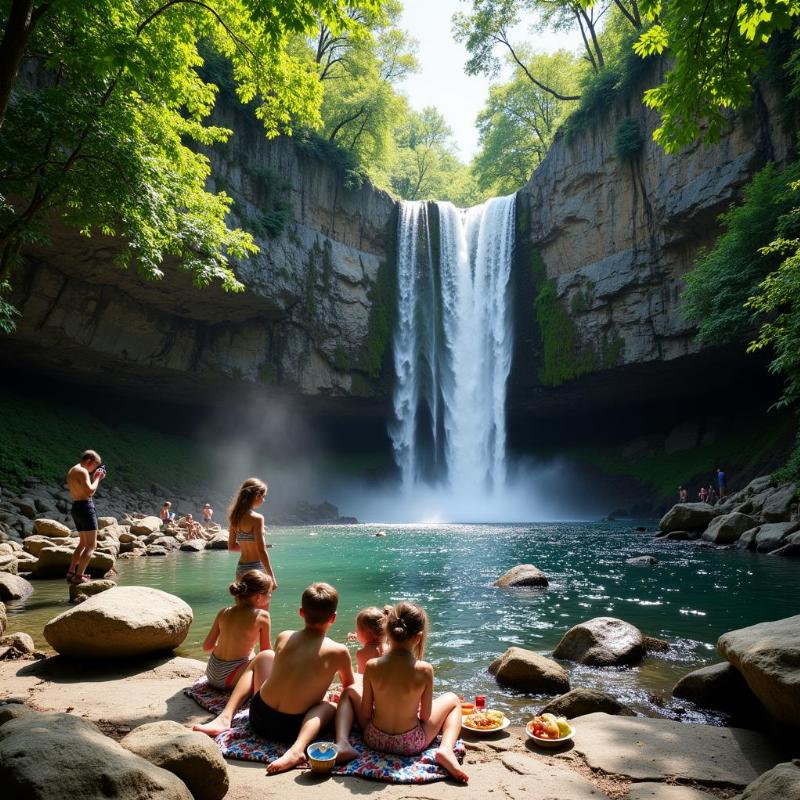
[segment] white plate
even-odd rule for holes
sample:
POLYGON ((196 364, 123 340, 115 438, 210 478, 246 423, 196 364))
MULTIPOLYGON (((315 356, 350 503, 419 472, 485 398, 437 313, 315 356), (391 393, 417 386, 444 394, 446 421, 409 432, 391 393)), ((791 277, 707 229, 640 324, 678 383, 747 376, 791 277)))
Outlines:
POLYGON ((467 722, 467 718, 472 715, 465 715, 462 719, 462 727, 471 732, 479 734, 492 734, 503 730, 510 726, 510 721, 504 714, 502 723, 499 727, 488 729, 472 727, 467 722))
POLYGON ((572 740, 575 734, 575 729, 570 726, 570 732, 567 734, 556 739, 545 739, 535 736, 526 725, 525 728, 526 735, 535 743, 539 746, 546 748, 556 748, 569 741, 572 740))

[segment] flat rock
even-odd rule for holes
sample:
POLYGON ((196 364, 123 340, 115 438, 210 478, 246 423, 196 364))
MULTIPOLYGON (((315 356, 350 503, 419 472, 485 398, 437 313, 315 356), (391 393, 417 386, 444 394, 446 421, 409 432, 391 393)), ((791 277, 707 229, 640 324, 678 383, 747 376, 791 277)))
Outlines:
POLYGON ((800 727, 800 614, 789 618, 763 623, 729 632, 720 637, 717 643, 717 649, 743 676, 751 690, 759 700, 774 717, 787 725, 800 727))
POLYGON ((590 688, 578 687, 552 700, 540 709, 539 714, 550 713, 570 719, 596 712, 601 712, 612 715, 618 714, 633 715, 632 711, 626 706, 607 693, 590 688))
POLYGON ((161 521, 159 517, 153 516, 148 516, 141 519, 135 519, 131 521, 130 530, 131 533, 145 535, 160 531, 161 527, 161 521))
MULTIPOLYGON (((525 777, 529 786, 535 788, 531 794, 539 800, 599 800, 606 797, 599 789, 578 773, 565 767, 522 753, 506 753, 501 758, 502 765, 511 772, 525 777)), ((481 794, 482 798, 487 794, 481 794)))
POLYGON ((33 592, 33 587, 30 582, 19 576, 4 572, 0 572, 0 601, 23 599, 33 592))
POLYGON ((487 668, 500 684, 519 691, 546 694, 561 693, 569 690, 569 676, 565 669, 553 660, 519 647, 511 647, 487 668))
POLYGON ((627 796, 627 800, 714 800, 717 796, 691 787, 659 783, 643 782, 632 784, 627 796))
POLYGON ((205 540, 199 539, 194 539, 182 543, 180 546, 180 550, 184 552, 189 552, 198 553, 204 551, 206 548, 206 544, 205 540))
POLYGON ((180 598, 157 589, 134 587, 116 587, 95 595, 76 607, 64 612, 48 622, 44 629, 44 635, 49 644, 60 654, 77 658, 119 658, 140 656, 148 653, 172 650, 184 641, 193 618, 191 608, 180 598))
POLYGON ((677 504, 664 515, 658 525, 663 532, 704 530, 718 513, 714 507, 706 503, 692 503, 677 504))
POLYGON ((640 663, 646 652, 642 633, 634 626, 622 620, 609 617, 597 617, 576 625, 566 632, 554 651, 554 657, 594 666, 608 666, 640 663))
POLYGON ((800 800, 800 759, 794 759, 793 761, 781 763, 763 774, 745 788, 744 792, 736 800, 800 800))
MULTIPOLYGON (((64 577, 74 554, 74 546, 48 546, 40 549, 38 553, 38 562, 36 568, 36 578, 55 578, 64 577)), ((97 550, 93 554, 86 569, 87 573, 94 577, 101 577, 114 567, 115 557, 111 554, 97 550)))
POLYGON ((752 694, 743 677, 728 661, 696 669, 679 679, 672 690, 673 696, 688 700, 702 708, 725 709, 741 706, 749 697, 752 701, 752 694))
POLYGON ((95 595, 113 588, 117 585, 115 581, 107 579, 99 579, 80 584, 69 584, 69 594, 71 602, 75 602, 78 597, 89 597, 95 595))
POLYGON ((724 728, 651 718, 611 716, 599 712, 574 719, 575 730, 574 749, 584 756, 590 767, 641 781, 663 780, 674 777, 712 784, 716 783, 745 786, 766 770, 772 768, 779 760, 767 738, 758 733, 738 728, 724 728))
POLYGON ((789 484, 778 489, 770 494, 764 503, 761 514, 767 522, 779 522, 789 520, 791 510, 791 506, 794 500, 796 492, 796 484, 789 484))
POLYGON ((548 587, 549 581, 543 572, 533 565, 529 564, 519 564, 509 570, 494 582, 494 586, 501 587, 548 587))
POLYGON ((66 538, 71 536, 71 529, 62 523, 55 520, 43 518, 44 519, 35 519, 33 523, 36 534, 39 535, 58 538, 66 538))
POLYGON ((122 747, 112 739, 104 735, 91 723, 71 714, 59 713, 35 713, 8 720, 0 726, 0 772, 3 776, 3 793, 5 800, 100 800, 105 797, 123 800, 192 800, 192 795, 182 781, 170 772, 159 768, 122 747))
MULTIPOLYGON (((37 557, 40 551, 45 547, 64 546, 67 544, 63 539, 52 538, 36 534, 25 538, 22 546, 24 551, 37 557)), ((77 538, 74 543, 77 544, 77 538)))
POLYGON ((796 531, 800 525, 795 522, 779 522, 775 523, 768 523, 760 526, 754 538, 755 548, 757 552, 770 552, 780 547, 788 535, 796 531))
POLYGON ((150 762, 176 775, 186 784, 195 800, 221 800, 228 793, 229 785, 226 764, 214 741, 204 734, 193 732, 177 722, 166 720, 139 726, 120 741, 122 746, 150 762))
POLYGON ((702 535, 702 540, 718 544, 729 544, 735 542, 746 531, 758 525, 758 520, 748 515, 737 512, 733 512, 714 518, 702 535))

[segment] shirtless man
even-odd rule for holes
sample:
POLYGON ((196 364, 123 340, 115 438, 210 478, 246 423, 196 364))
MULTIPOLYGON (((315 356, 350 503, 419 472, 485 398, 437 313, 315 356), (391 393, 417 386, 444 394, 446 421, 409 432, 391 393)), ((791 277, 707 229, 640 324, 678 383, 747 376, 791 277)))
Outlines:
POLYGON ((231 727, 233 716, 246 699, 252 694, 249 719, 251 727, 261 737, 291 744, 285 754, 268 765, 267 774, 274 774, 285 771, 304 762, 306 748, 334 718, 337 707, 323 699, 337 671, 345 688, 355 683, 348 647, 327 638, 326 633, 335 620, 338 597, 336 590, 327 583, 314 583, 303 592, 300 614, 306 624, 300 631, 283 631, 277 638, 274 651, 261 651, 239 679, 223 712, 208 724, 194 726, 194 730, 215 736, 231 727))
POLYGON ((107 475, 101 463, 101 456, 93 450, 86 450, 81 457, 80 461, 67 472, 67 486, 73 502, 71 512, 79 537, 66 577, 66 581, 76 584, 87 582, 91 578, 84 571, 95 550, 98 530, 98 523, 93 498, 101 480, 107 475))

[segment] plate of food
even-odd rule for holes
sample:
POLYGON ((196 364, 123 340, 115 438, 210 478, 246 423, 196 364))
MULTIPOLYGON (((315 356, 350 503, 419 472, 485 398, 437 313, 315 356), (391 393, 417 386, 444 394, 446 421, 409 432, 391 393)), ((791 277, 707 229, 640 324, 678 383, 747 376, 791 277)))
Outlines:
POLYGON ((526 733, 537 745, 548 748, 552 748, 560 746, 574 737, 574 730, 565 717, 557 717, 549 712, 532 718, 526 725, 526 733))
POLYGON ((462 726, 469 731, 480 734, 497 732, 506 728, 511 724, 509 720, 502 711, 487 710, 466 715, 462 717, 462 726))

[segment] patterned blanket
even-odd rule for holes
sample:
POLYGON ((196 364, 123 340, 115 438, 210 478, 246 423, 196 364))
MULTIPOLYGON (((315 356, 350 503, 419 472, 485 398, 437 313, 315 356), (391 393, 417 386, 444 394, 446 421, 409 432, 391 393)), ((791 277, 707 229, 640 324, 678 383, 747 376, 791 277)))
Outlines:
MULTIPOLYGON (((407 757, 382 753, 366 748, 358 733, 355 729, 350 741, 359 755, 348 764, 334 767, 333 775, 353 775, 389 783, 408 784, 421 784, 447 779, 447 773, 435 762, 435 750, 439 743, 438 736, 430 747, 417 756, 407 757)), ((232 729, 217 736, 215 740, 223 756, 227 758, 268 763, 282 755, 287 750, 283 744, 262 739, 249 728, 249 711, 246 705, 234 718, 232 729)), ((185 690, 185 694, 211 713, 218 714, 223 709, 229 694, 209 686, 203 678, 185 690)), ((463 761, 465 750, 463 742, 459 739, 454 750, 459 761, 463 761)))

